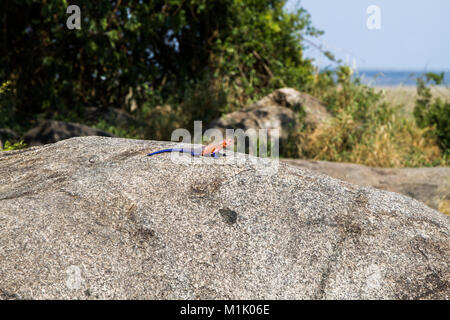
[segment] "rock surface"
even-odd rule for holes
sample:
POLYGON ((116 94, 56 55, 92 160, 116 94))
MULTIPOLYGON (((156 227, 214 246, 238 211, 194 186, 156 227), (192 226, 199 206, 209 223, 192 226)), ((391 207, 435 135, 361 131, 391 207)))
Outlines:
POLYGON ((450 167, 396 168, 373 168, 357 164, 295 159, 284 159, 283 161, 292 165, 312 170, 359 185, 370 186, 381 189, 400 193, 406 195, 423 202, 434 209, 438 209, 440 202, 450 200, 450 167))
POLYGON ((45 144, 52 143, 69 138, 83 136, 105 136, 112 137, 113 135, 107 132, 81 124, 52 120, 41 120, 36 127, 31 129, 25 133, 24 138, 25 143, 30 146, 37 146, 45 144))
POLYGON ((268 129, 269 137, 272 129, 278 129, 280 134, 281 139, 286 139, 291 129, 298 128, 300 124, 297 113, 300 109, 304 111, 305 115, 303 120, 305 125, 314 129, 320 123, 325 121, 330 118, 325 106, 317 99, 305 93, 299 92, 291 88, 282 88, 277 90, 250 106, 242 110, 230 113, 212 122, 208 128, 213 128, 222 129, 224 133, 226 128, 241 129, 245 131, 250 128, 257 129, 268 129))
MULTIPOLYGON (((0 153, 0 297, 6 299, 78 298, 83 299, 136 299, 378 299, 449 299, 450 218, 411 198, 395 193, 355 185, 307 170, 280 163, 277 171, 269 175, 260 163, 245 162, 231 164, 233 153, 219 159, 199 158, 200 163, 184 164, 173 161, 170 154, 147 157, 147 152, 174 145, 170 143, 98 137, 83 137, 70 139, 39 147, 0 153)), ((182 159, 193 160, 187 155, 181 155, 182 159)), ((237 158, 246 159, 241 153, 237 158)))

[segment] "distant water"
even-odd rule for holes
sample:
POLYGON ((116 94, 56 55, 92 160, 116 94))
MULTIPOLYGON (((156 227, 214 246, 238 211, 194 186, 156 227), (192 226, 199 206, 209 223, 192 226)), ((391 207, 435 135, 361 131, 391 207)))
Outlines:
MULTIPOLYGON (((373 70, 358 70, 357 74, 361 77, 364 84, 375 86, 396 86, 400 85, 409 86, 416 86, 416 78, 424 74, 429 71, 407 71, 373 70)), ((444 85, 450 85, 450 71, 446 71, 444 74, 444 85)), ((431 71, 439 74, 439 71, 431 71)))

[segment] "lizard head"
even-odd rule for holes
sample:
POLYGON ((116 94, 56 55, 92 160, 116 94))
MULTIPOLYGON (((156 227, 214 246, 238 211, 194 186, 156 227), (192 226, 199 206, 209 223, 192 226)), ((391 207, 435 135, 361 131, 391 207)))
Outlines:
POLYGON ((227 139, 223 141, 222 144, 223 148, 225 148, 230 145, 233 145, 234 143, 234 139, 227 139))

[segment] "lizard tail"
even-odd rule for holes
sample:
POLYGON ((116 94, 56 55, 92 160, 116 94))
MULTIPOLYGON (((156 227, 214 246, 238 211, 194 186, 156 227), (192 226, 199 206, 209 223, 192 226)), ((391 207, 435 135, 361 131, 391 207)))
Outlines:
POLYGON ((152 153, 147 154, 147 156, 151 156, 157 154, 168 152, 178 152, 189 153, 194 156, 199 156, 200 154, 200 153, 193 150, 188 149, 176 148, 175 149, 171 148, 172 149, 165 149, 156 151, 152 153))
POLYGON ((151 156, 157 154, 168 152, 178 152, 182 150, 183 149, 162 149, 164 150, 159 150, 152 153, 147 154, 147 156, 151 156))

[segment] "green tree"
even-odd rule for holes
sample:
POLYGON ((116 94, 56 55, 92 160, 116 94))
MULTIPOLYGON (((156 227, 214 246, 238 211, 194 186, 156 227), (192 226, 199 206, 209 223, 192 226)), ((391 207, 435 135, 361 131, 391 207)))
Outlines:
POLYGON ((303 57, 303 37, 321 34, 311 24, 309 15, 302 9, 294 13, 287 13, 283 8, 285 0, 174 0, 168 1, 158 0, 149 2, 125 0, 70 1, 62 0, 6 0, 1 2, 1 24, 0 81, 10 80, 14 100, 15 120, 25 122, 38 116, 82 121, 83 109, 87 106, 110 107, 124 107, 127 94, 132 90, 138 106, 137 113, 144 112, 165 101, 180 103, 187 121, 198 119, 209 120, 224 111, 224 99, 209 99, 205 105, 193 105, 202 102, 194 92, 222 91, 232 100, 242 104, 282 85, 301 88, 311 81, 313 68, 310 61, 303 57), (69 30, 66 26, 67 6, 75 3, 81 8, 81 30, 69 30))

